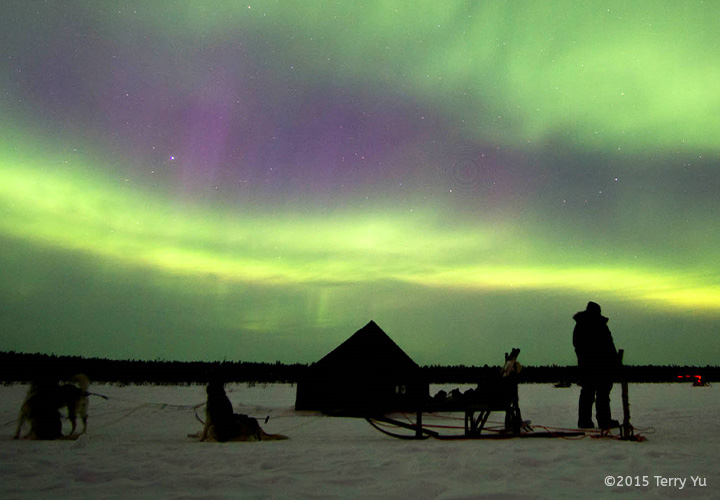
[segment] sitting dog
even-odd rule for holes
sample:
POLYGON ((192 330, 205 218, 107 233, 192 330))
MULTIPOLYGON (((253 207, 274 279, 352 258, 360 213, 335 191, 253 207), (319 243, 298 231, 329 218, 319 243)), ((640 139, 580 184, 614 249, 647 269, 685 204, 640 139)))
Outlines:
POLYGON ((18 439, 23 425, 26 421, 30 423, 30 429, 23 439, 53 440, 62 436, 62 423, 58 407, 58 393, 59 387, 56 382, 45 380, 40 380, 32 383, 21 407, 14 439, 18 439))
POLYGON ((19 439, 23 424, 29 422, 30 430, 24 439, 56 439, 62 437, 62 423, 59 412, 59 408, 67 408, 69 419, 71 423, 70 436, 73 436, 77 427, 77 416, 79 415, 83 423, 83 429, 81 434, 87 432, 88 408, 88 392, 89 380, 85 375, 79 374, 70 379, 73 383, 60 385, 56 382, 48 380, 42 380, 32 383, 21 407, 14 439, 19 439))
POLYGON ((200 441, 215 441, 219 442, 236 441, 254 441, 287 439, 286 435, 268 434, 263 431, 255 418, 233 412, 232 404, 226 394, 222 382, 211 382, 207 388, 206 418, 203 430, 200 436, 200 441))

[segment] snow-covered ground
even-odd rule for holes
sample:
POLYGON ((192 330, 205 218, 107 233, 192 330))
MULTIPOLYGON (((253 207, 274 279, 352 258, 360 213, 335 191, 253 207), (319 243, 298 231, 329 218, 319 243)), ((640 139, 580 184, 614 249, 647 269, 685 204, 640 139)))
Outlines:
MULTIPOLYGON (((684 384, 630 384, 632 421, 636 428, 649 428, 645 442, 627 442, 611 439, 522 439, 483 441, 403 441, 382 435, 363 420, 294 412, 295 387, 283 384, 250 387, 245 384, 229 384, 227 390, 237 412, 255 415, 267 432, 287 434, 291 440, 248 443, 202 443, 186 436, 202 428, 191 406, 205 401, 203 386, 177 387, 92 385, 90 390, 107 395, 107 400, 91 397, 89 433, 74 441, 45 442, 13 440, 16 415, 28 386, 20 385, 0 387, 0 499, 90 499, 94 498, 143 499, 326 499, 523 499, 568 498, 720 498, 720 402, 715 387, 694 388, 684 384)), ((520 386, 520 401, 523 417, 538 425, 574 428, 579 387, 564 389, 532 384, 520 386)), ((614 417, 621 418, 620 387, 616 385, 612 394, 614 417)), ((490 420, 501 420, 501 415, 493 415, 490 420)))

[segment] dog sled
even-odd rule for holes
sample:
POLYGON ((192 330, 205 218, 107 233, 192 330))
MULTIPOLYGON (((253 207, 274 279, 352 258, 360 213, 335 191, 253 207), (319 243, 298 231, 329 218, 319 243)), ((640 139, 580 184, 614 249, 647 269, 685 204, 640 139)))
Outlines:
MULTIPOLYGON (((369 424, 382 433, 395 438, 420 440, 432 438, 442 440, 471 440, 525 438, 580 438, 589 433, 598 437, 611 435, 606 431, 595 432, 578 429, 562 429, 543 427, 533 428, 529 422, 522 419, 518 398, 518 376, 520 365, 517 360, 520 350, 515 347, 510 354, 505 353, 505 364, 496 378, 480 382, 477 388, 461 393, 457 390, 448 395, 440 393, 432 398, 421 408, 413 412, 399 416, 395 414, 376 415, 365 417, 369 424), (500 425, 488 425, 490 416, 494 413, 504 414, 504 422, 500 425), (465 420, 462 426, 453 423, 459 420, 465 420), (464 418, 452 416, 457 413, 464 414, 464 418)), ((623 406, 625 417, 621 430, 620 439, 629 440, 641 440, 633 434, 629 419, 629 408, 626 382, 623 382, 623 406)))

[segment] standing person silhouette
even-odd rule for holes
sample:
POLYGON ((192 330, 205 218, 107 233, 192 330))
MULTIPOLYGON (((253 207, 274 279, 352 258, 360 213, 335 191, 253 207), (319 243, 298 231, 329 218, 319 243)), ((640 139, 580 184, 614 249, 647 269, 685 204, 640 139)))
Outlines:
POLYGON ((619 426, 619 421, 611 419, 610 401, 609 397, 618 363, 618 357, 611 333, 607 325, 609 319, 601 315, 601 306, 591 301, 586 305, 586 310, 576 313, 573 317, 576 323, 573 332, 573 343, 578 360, 579 384, 581 388, 579 400, 578 423, 578 428, 594 428, 592 417, 592 408, 595 403, 597 424, 600 429, 607 429, 619 426))

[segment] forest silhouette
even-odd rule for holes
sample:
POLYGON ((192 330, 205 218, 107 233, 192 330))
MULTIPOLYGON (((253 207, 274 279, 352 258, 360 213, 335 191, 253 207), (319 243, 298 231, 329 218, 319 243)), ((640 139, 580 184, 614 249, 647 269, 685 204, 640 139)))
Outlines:
MULTIPOLYGON (((226 361, 206 362, 202 361, 124 360, 62 356, 34 353, 0 352, 0 382, 6 384, 31 382, 39 377, 52 377, 58 380, 65 380, 78 373, 85 373, 92 382, 126 384, 155 384, 159 385, 204 384, 219 374, 228 382, 259 383, 297 383, 311 365, 258 362, 226 361)), ((700 376, 703 382, 716 382, 720 380, 720 366, 633 365, 624 367, 623 376, 628 382, 645 383, 666 383, 671 382, 688 383, 700 376)), ((431 365, 420 367, 428 383, 476 383, 496 375, 500 367, 488 365, 478 366, 455 365, 451 366, 431 365)), ((519 377, 519 383, 577 383, 577 366, 546 366, 524 366, 519 377)), ((369 372, 373 366, 367 366, 369 372)))

